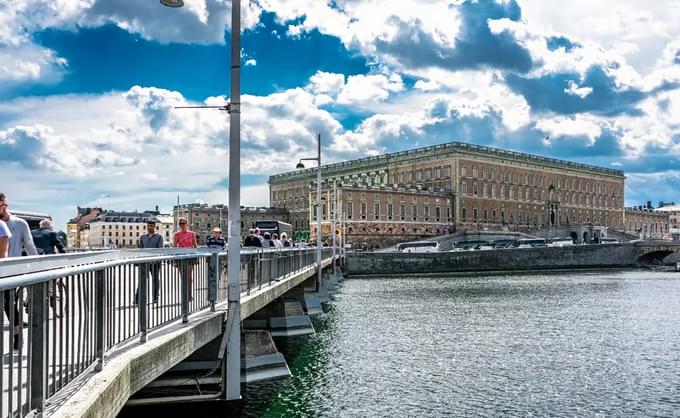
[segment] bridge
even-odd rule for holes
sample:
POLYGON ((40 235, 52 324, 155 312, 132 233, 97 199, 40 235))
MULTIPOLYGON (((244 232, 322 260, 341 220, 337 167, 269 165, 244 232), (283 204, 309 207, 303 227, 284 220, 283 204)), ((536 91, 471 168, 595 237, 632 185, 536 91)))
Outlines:
MULTIPOLYGON (((325 288, 334 285, 336 275, 328 275, 319 284, 315 249, 242 250, 239 281, 240 311, 231 315, 228 309, 227 253, 201 249, 160 249, 156 250, 128 250, 8 259, 0 260, 0 307, 4 311, 3 328, 0 334, 0 394, 0 417, 47 416, 115 416, 134 394, 148 386, 182 384, 163 377, 175 371, 205 369, 212 372, 208 379, 217 389, 181 399, 226 399, 226 386, 280 375, 288 370, 282 355, 276 351, 271 335, 294 335, 313 331, 308 315, 321 313, 321 301, 328 297, 325 288), (236 349, 229 345, 229 330, 235 318, 244 329, 236 349), (225 366, 229 356, 237 356, 243 372, 237 376, 229 373, 225 366)), ((335 267, 342 257, 331 248, 322 248, 322 268, 335 267)))

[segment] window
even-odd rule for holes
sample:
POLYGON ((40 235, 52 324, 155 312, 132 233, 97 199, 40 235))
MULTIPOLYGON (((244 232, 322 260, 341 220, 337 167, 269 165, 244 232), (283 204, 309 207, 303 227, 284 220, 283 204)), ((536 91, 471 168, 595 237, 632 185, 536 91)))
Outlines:
POLYGON ((418 206, 416 205, 412 205, 412 215, 414 219, 418 216, 418 206))
POLYGON ((476 166, 473 166, 472 172, 472 176, 476 178, 478 175, 478 171, 476 166))
POLYGON ((387 208, 387 215, 391 218, 393 215, 393 205, 392 203, 388 203, 387 208))
POLYGON ((466 194, 467 192, 467 182, 463 181, 461 184, 461 193, 466 194))
POLYGON ((398 176, 398 180, 400 184, 403 184, 404 180, 404 173, 402 172, 400 172, 398 176))
POLYGON ((462 214, 461 212, 462 221, 465 221, 466 219, 466 208, 462 208, 462 214))
POLYGON ((486 209, 485 208, 483 213, 484 217, 484 222, 487 222, 488 220, 488 210, 486 209))
POLYGON ((352 218, 353 206, 352 202, 347 202, 346 204, 347 218, 350 219, 352 218))
POLYGON ((448 217, 450 221, 451 215, 451 207, 449 206, 447 206, 447 219, 448 217))
POLYGON ((378 217, 380 214, 380 204, 379 202, 375 202, 374 205, 374 216, 378 217))
POLYGON ((511 183, 513 182, 513 175, 512 173, 508 173, 508 178, 509 176, 508 182, 511 183))
POLYGON ((400 215, 402 218, 405 217, 405 205, 401 204, 400 207, 400 215))
POLYGON ((450 165, 446 165, 444 169, 444 176, 446 177, 450 177, 451 175, 451 167, 450 165))
POLYGON ((461 169, 461 175, 462 177, 466 177, 467 175, 467 168, 464 166, 462 166, 461 169))
POLYGON ((475 197, 478 193, 478 188, 477 183, 473 183, 473 194, 475 197))
POLYGON ((474 208, 473 211, 473 222, 477 222, 477 208, 474 208))
POLYGON ((435 206, 435 219, 436 217, 438 221, 441 217, 441 207, 437 206, 436 208, 435 206))
POLYGON ((424 216, 425 218, 429 218, 430 214, 430 208, 429 206, 425 206, 424 209, 424 216))
POLYGON ((416 173, 416 181, 421 181, 422 179, 422 172, 421 170, 417 170, 416 173))
POLYGON ((514 199, 513 192, 513 188, 511 187, 509 187, 509 199, 512 200, 514 199))
POLYGON ((440 167, 436 167, 434 173, 434 177, 436 178, 440 178, 441 176, 441 169, 440 167))
POLYGON ((492 198, 496 198, 496 185, 494 184, 492 184, 491 191, 491 196, 492 198))
POLYGON ((505 198, 505 189, 503 185, 501 185, 500 190, 500 198, 503 199, 505 198))
POLYGON ((483 197, 487 197, 488 193, 488 189, 487 184, 483 184, 483 190, 482 195, 483 197))
POLYGON ((361 205, 361 215, 364 216, 367 214, 367 206, 366 202, 362 202, 361 205))

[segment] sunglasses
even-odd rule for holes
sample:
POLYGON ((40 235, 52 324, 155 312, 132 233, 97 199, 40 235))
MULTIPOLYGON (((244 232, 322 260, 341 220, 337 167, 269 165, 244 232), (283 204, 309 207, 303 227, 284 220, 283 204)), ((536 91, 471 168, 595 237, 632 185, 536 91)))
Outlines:
POLYGON ((186 225, 188 223, 186 222, 181 222, 178 224, 182 225, 186 225))

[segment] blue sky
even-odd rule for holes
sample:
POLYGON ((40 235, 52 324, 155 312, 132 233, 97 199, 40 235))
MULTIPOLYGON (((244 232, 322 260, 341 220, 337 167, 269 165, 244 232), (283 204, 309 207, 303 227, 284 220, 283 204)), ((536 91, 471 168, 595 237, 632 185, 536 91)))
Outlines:
MULTIPOLYGON (((680 5, 675 0, 659 0, 647 5, 635 0, 601 1, 573 0, 568 8, 556 8, 542 0, 373 0, 242 0, 242 203, 268 206, 267 176, 292 169, 298 158, 314 154, 316 133, 322 133, 325 161, 337 161, 451 141, 464 141, 622 169, 627 175, 626 202, 629 206, 651 200, 680 201, 680 31, 680 5)), ((176 105, 221 104, 229 99, 230 2, 219 0, 186 0, 184 9, 165 9, 156 1, 132 2, 125 0, 16 0, 0 8, 0 160, 4 190, 14 208, 52 213, 61 228, 78 206, 101 206, 124 210, 152 208, 155 204, 168 211, 179 195, 182 202, 226 203, 228 117, 217 110, 173 110, 176 105)))

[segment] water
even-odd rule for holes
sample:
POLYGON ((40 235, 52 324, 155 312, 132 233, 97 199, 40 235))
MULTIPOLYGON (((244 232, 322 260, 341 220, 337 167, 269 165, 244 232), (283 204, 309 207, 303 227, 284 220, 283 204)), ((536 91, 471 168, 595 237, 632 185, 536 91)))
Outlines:
POLYGON ((294 376, 287 380, 245 386, 244 401, 237 405, 209 403, 182 406, 126 409, 125 416, 184 412, 200 416, 304 417, 429 416, 680 416, 680 273, 621 272, 617 273, 575 273, 548 275, 346 280, 326 317, 316 322, 317 336, 276 341, 286 356, 294 376))

